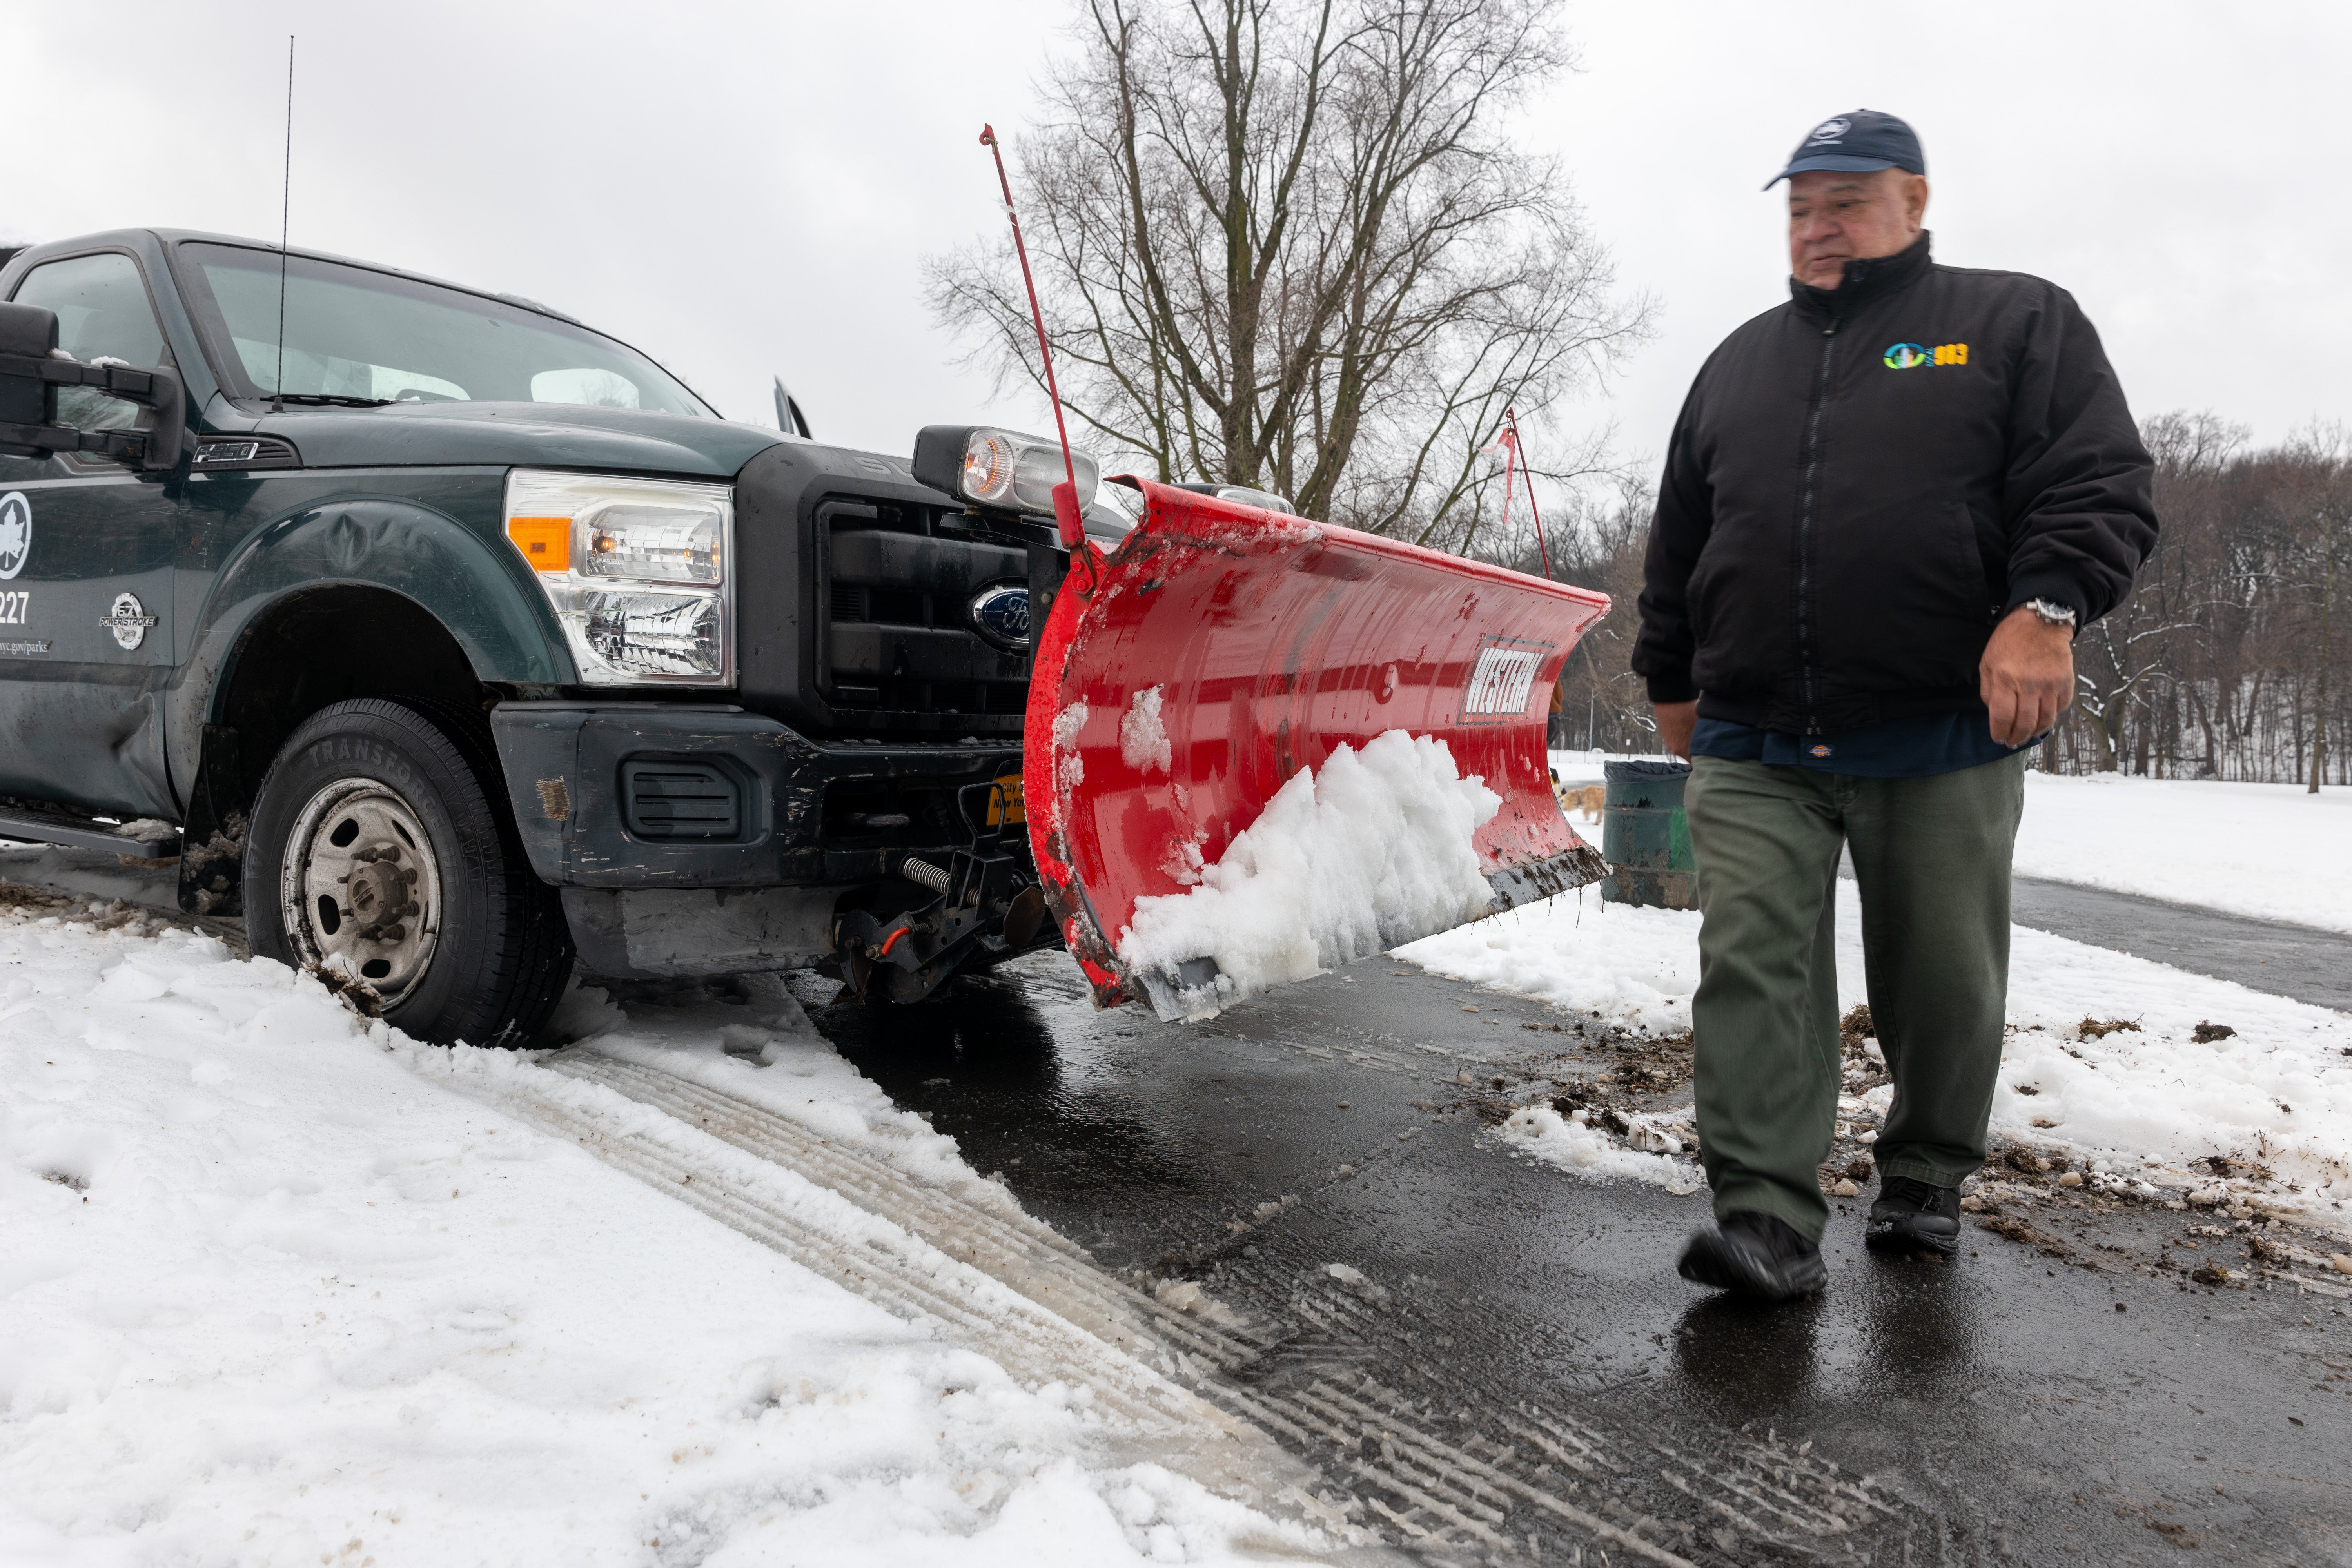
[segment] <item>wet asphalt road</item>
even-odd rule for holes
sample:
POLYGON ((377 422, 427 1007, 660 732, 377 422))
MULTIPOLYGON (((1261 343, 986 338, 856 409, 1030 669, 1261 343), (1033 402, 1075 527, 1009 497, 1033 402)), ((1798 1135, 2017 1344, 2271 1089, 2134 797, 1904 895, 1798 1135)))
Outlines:
MULTIPOLYGON (((2089 1267, 2102 1240, 2142 1252, 2179 1217, 2150 1210, 2044 1220, 2073 1237, 2074 1264, 1979 1230, 1956 1265, 1883 1261, 1860 1247, 1861 1201, 1840 1204, 1827 1244, 1832 1284, 1815 1301, 1767 1310, 1729 1303, 1675 1279, 1670 1260, 1704 1202, 1628 1183, 1595 1184, 1509 1155, 1486 1129, 1461 1074, 1530 1099, 1537 1076, 1595 1068, 1611 1055, 1601 1040, 1521 1029, 1566 1016, 1380 960, 1258 1000, 1205 1026, 1161 1026, 1136 1008, 1097 1014, 1059 955, 1043 955, 961 987, 953 1001, 917 1009, 816 1008, 818 1026, 903 1105, 920 1111, 1106 1267, 1193 1279, 1273 1321, 1333 1262, 1352 1267, 1391 1295, 1393 1312, 1347 1334, 1302 1334, 1297 1357, 1478 1411, 1533 1402, 1616 1431, 1707 1452, 1750 1423, 1893 1487, 1914 1512, 1854 1547, 1879 1562, 2164 1562, 2195 1542, 2237 1563, 2352 1563, 2352 1382, 2324 1380, 2352 1362, 2352 1301, 2279 1291, 2189 1289, 2116 1262, 2089 1267)), ((1668 1516, 1688 1498, 1633 1499, 1668 1516)), ((1747 1542, 1728 1560, 1769 1560, 1747 1542)))
POLYGON ((2056 881, 2015 878, 2012 886, 2012 920, 2020 924, 2322 1006, 2352 1012, 2352 935, 2284 922, 2261 920, 2056 881))

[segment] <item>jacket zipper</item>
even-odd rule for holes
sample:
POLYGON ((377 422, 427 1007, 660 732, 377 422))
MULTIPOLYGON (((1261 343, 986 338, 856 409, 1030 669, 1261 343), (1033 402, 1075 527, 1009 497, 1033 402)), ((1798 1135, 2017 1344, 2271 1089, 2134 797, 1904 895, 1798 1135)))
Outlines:
POLYGON ((1824 413, 1831 362, 1838 320, 1833 313, 1823 330, 1823 345, 1807 416, 1803 484, 1798 531, 1798 634, 1802 693, 1805 709, 1805 734, 1821 733, 1817 714, 1812 639, 1812 532, 1820 461, 1820 431, 1824 413))

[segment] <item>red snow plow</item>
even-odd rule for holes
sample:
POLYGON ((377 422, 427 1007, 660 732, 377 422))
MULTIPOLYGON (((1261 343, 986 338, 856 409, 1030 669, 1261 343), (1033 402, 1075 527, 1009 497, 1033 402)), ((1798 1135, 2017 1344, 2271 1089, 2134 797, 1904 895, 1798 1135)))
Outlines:
MULTIPOLYGON (((1550 787, 1545 740, 1549 695, 1570 648, 1610 605, 1606 596, 1457 557, 1182 489, 1129 479, 1145 498, 1142 520, 1107 557, 1083 545, 1040 627, 1025 717, 1024 795, 1032 847, 1047 900, 1102 1005, 1150 997, 1165 1013, 1167 990, 1214 978, 1213 958, 1159 953, 1149 974, 1120 952, 1141 901, 1185 898, 1301 769, 1321 770, 1344 747, 1359 752, 1390 731, 1442 742, 1462 776, 1477 775, 1501 802, 1472 836, 1487 909, 1503 909, 1599 879, 1604 863, 1566 822, 1550 787)), ((1463 917, 1407 914, 1381 929, 1383 948, 1458 923, 1463 917)))

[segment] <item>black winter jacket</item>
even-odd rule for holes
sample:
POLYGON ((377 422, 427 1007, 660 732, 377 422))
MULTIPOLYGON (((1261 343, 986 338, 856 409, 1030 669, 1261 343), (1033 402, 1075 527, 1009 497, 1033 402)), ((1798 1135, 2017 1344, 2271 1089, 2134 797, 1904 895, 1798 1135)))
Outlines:
POLYGON ((2151 464, 2095 331, 2067 292, 2032 276, 1934 265, 1927 235, 1897 256, 1850 262, 1836 291, 1791 282, 1792 301, 1744 323, 1713 353, 1694 383, 1672 436, 1648 550, 1633 666, 1656 702, 1699 700, 1701 714, 1792 733, 1839 732, 1910 715, 1979 708, 1978 664, 1994 625, 2013 606, 2037 597, 2072 605, 2084 626, 2120 602, 2156 536, 2151 464))

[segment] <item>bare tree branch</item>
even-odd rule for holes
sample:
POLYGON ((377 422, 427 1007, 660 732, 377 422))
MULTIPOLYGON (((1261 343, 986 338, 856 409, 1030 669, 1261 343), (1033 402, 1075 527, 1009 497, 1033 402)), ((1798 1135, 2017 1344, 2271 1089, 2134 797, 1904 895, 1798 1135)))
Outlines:
MULTIPOLYGON (((1066 405, 1080 424, 1160 478, 1280 487, 1305 514, 1465 549, 1478 538, 1494 466, 1476 455, 1508 404, 1550 444, 1572 445, 1545 423, 1647 335, 1648 302, 1623 298, 1555 162, 1518 152, 1506 126, 1517 105, 1569 63, 1551 25, 1553 0, 1086 0, 1078 58, 1057 73, 1055 122, 1015 144, 1035 262, 1066 405)), ((1006 243, 933 258, 927 279, 932 307, 1004 381, 1044 382, 1006 243)), ((1580 477, 1595 467, 1580 447, 1561 473, 1580 477)))

